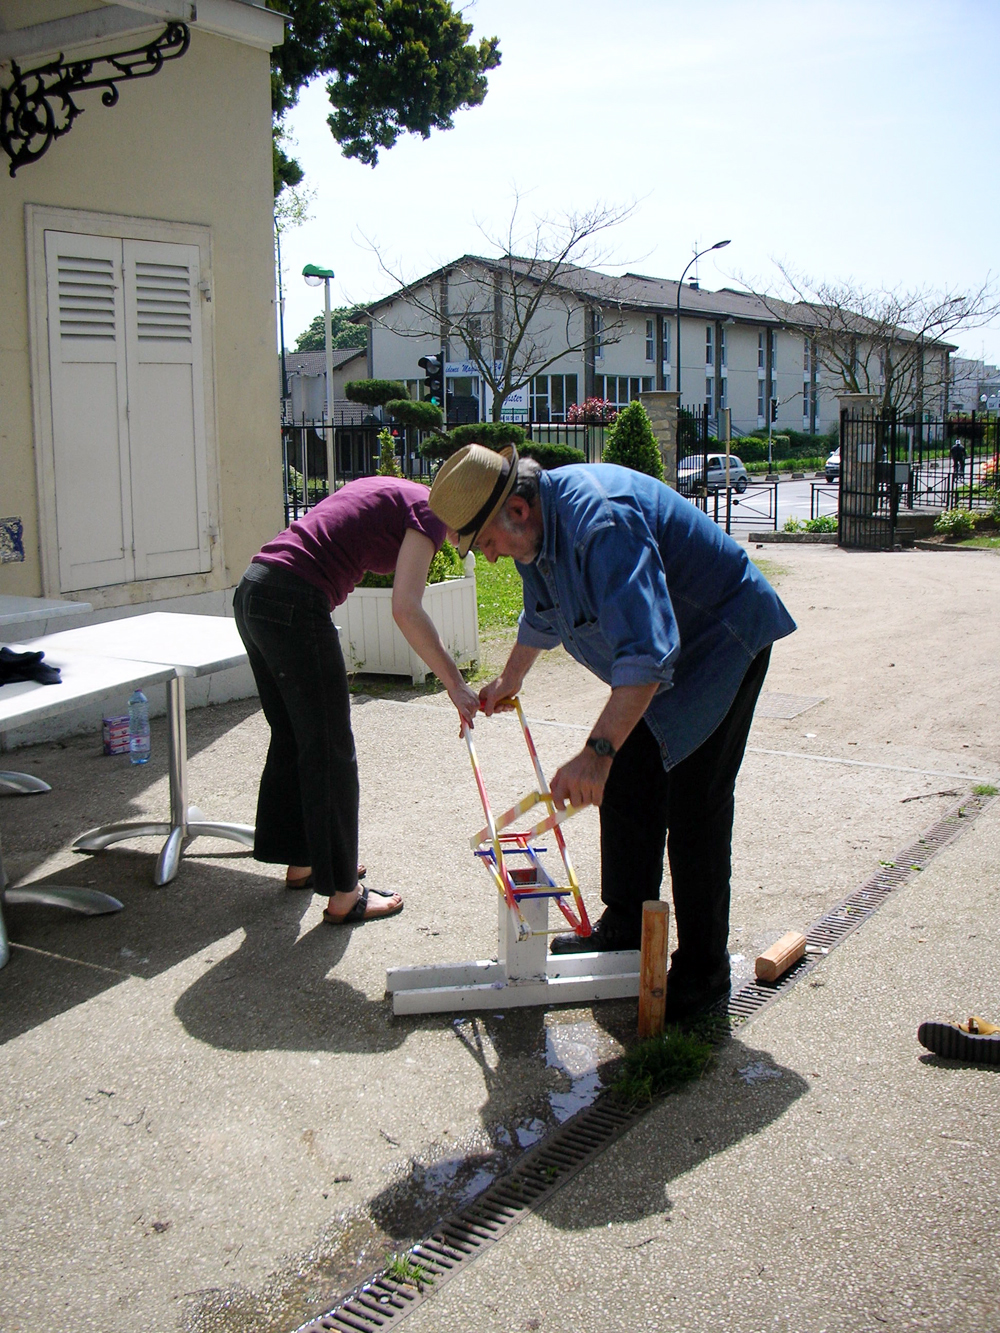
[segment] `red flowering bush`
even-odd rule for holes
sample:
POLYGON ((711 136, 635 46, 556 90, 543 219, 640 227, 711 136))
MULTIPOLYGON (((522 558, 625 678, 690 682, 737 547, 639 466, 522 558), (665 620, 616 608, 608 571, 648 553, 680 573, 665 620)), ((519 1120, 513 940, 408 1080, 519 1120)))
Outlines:
POLYGON ((613 422, 618 414, 618 407, 609 401, 601 398, 592 397, 585 400, 581 403, 572 405, 567 412, 567 422, 571 424, 599 424, 613 422))

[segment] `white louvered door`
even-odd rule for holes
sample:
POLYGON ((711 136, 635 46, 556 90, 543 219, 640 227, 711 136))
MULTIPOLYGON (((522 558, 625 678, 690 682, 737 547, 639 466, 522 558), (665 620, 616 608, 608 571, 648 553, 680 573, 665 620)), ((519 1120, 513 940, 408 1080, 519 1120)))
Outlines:
POLYGON ((45 238, 55 486, 60 588, 66 592, 133 580, 132 515, 126 375, 126 347, 120 240, 104 237, 48 232, 45 238))
POLYGON ((198 246, 127 240, 123 244, 124 263, 133 520, 137 579, 208 571, 211 567, 199 278, 198 246))
POLYGON ((60 590, 64 592, 211 570, 211 557, 198 246, 46 231, 45 242, 51 382, 56 526, 58 534, 60 590))

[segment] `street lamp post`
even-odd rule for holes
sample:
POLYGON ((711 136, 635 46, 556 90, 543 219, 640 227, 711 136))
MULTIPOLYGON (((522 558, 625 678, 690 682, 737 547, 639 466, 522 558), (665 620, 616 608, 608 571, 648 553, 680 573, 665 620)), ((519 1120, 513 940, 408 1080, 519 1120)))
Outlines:
POLYGON ((702 256, 714 250, 718 250, 727 246, 731 243, 728 238, 695 253, 683 271, 677 288, 676 317, 677 371, 677 379, 676 390, 678 394, 678 409, 680 409, 681 403, 680 395, 681 391, 681 296, 683 289, 684 279, 691 268, 702 256))
MULTIPOLYGON (((334 465, 334 445, 332 415, 333 401, 333 376, 330 280, 335 276, 333 271, 311 264, 306 264, 302 271, 306 284, 314 287, 323 284, 325 288, 325 315, 324 320, 326 373, 325 414, 327 423, 326 438, 328 494, 333 492, 335 474, 334 465)), ((307 447, 303 441, 303 450, 307 447)))

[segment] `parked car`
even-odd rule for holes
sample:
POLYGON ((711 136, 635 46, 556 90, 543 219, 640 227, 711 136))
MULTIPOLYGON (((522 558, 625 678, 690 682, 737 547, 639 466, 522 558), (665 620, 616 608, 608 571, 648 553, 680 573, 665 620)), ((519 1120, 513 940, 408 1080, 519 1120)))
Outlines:
POLYGON ((828 457, 825 464, 825 473, 827 482, 831 483, 839 479, 841 458, 839 445, 828 457))
MULTIPOLYGON (((689 457, 681 461, 678 472, 678 490, 683 494, 692 494, 699 487, 706 476, 704 459, 701 455, 689 457)), ((726 487, 726 454, 708 454, 707 459, 707 488, 712 492, 726 487)), ((729 476, 730 486, 740 494, 745 492, 749 483, 749 477, 746 469, 739 457, 734 454, 729 454, 729 476)))

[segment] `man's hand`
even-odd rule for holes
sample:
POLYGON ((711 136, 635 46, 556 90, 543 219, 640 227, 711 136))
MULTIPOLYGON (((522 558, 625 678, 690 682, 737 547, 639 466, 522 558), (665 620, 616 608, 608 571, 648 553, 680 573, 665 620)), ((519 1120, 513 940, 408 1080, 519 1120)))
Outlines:
POLYGON ((510 703, 498 708, 502 700, 509 699, 511 692, 505 687, 502 676, 490 682, 480 690, 478 701, 481 709, 487 717, 493 716, 494 711, 508 711, 513 707, 510 703))
POLYGON ((590 748, 586 748, 557 770, 551 784, 551 792, 556 805, 560 810, 567 804, 579 807, 590 805, 600 806, 603 798, 604 787, 612 765, 612 759, 599 757, 590 748))

